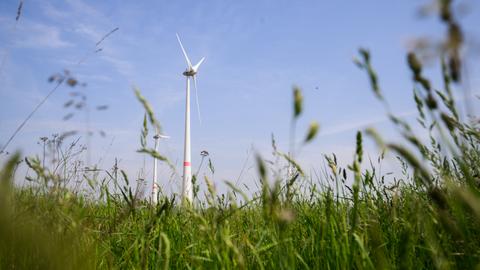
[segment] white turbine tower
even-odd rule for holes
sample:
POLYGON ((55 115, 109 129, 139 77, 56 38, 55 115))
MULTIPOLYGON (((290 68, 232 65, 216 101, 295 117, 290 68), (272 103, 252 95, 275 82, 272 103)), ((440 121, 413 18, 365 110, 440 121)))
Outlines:
MULTIPOLYGON (((158 159, 154 157, 153 170, 153 176, 152 191, 152 195, 151 199, 153 204, 157 204, 158 202, 158 196, 159 186, 157 170, 157 165, 158 159)), ((155 143, 154 148, 157 153, 158 151, 159 139, 167 139, 171 137, 165 135, 159 134, 157 131, 157 134, 153 137, 155 141, 155 143)))
POLYGON ((192 176, 191 167, 191 155, 190 132, 190 79, 193 79, 196 93, 197 109, 200 121, 201 123, 200 112, 198 102, 198 96, 196 84, 196 76, 198 69, 205 59, 204 56, 197 64, 193 66, 181 42, 180 38, 177 33, 177 38, 187 63, 187 69, 183 73, 184 76, 186 76, 186 100, 185 123, 185 130, 184 153, 183 173, 182 196, 182 202, 189 203, 189 204, 193 202, 192 176))

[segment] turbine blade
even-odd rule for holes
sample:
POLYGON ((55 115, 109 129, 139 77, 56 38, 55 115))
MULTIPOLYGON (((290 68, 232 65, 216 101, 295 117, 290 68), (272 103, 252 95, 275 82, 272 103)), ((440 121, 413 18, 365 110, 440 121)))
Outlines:
POLYGON ((202 122, 200 110, 198 95, 197 85, 196 76, 193 76, 195 91, 196 98, 197 110, 199 121, 201 125, 202 123, 202 122))
POLYGON ((153 137, 156 139, 162 138, 163 139, 169 139, 170 137, 170 136, 163 134, 158 133, 153 137))
POLYGON ((183 46, 179 36, 180 35, 176 34, 177 38, 178 41, 180 45, 185 58, 187 62, 189 68, 192 68, 192 65, 190 59, 189 59, 187 54, 183 46))
POLYGON ((205 58, 206 57, 202 57, 202 58, 194 67, 193 65, 193 70, 196 72, 201 64, 204 62, 205 58))

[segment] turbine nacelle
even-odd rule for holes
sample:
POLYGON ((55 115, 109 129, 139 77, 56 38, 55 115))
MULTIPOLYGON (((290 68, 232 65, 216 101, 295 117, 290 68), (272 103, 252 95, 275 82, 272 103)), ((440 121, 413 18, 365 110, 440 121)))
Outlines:
MULTIPOLYGON (((204 57, 194 66, 189 66, 186 71, 183 72, 183 75, 188 76, 186 77, 190 76, 192 77, 196 75, 198 70, 198 69, 205 59, 205 57, 204 57)), ((189 63, 189 62, 190 61, 186 62, 189 63)))
POLYGON ((191 69, 187 69, 187 70, 183 72, 183 74, 184 76, 191 77, 195 76, 197 72, 195 70, 191 69))

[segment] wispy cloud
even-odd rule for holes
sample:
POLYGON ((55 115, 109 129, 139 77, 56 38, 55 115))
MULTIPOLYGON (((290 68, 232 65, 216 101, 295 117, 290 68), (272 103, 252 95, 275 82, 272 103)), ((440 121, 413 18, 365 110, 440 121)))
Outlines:
POLYGON ((97 42, 102 36, 102 33, 101 33, 97 30, 98 28, 93 27, 89 25, 84 24, 80 24, 75 28, 75 32, 76 32, 82 35, 88 39, 93 42, 97 42))
POLYGON ((16 47, 41 48, 50 48, 55 49, 73 46, 73 44, 66 40, 62 38, 61 29, 58 27, 28 20, 24 20, 19 30, 20 34, 16 41, 14 43, 16 47))
POLYGON ((105 75, 97 74, 87 74, 77 73, 76 76, 81 80, 79 81, 90 82, 96 82, 100 81, 105 82, 111 82, 114 80, 110 77, 105 75))
POLYGON ((156 112, 161 114, 165 111, 175 107, 180 103, 183 103, 185 99, 185 93, 184 91, 180 91, 177 89, 167 89, 163 90, 158 90, 154 91, 153 94, 152 101, 155 101, 155 105, 157 105, 156 112))
MULTIPOLYGON (((369 126, 376 125, 386 122, 389 119, 385 116, 384 116, 376 118, 363 120, 364 121, 358 121, 347 123, 338 124, 325 130, 321 132, 319 136, 327 136, 334 135, 353 130, 356 130, 365 128, 369 126)), ((417 111, 415 110, 411 110, 413 111, 408 111, 397 115, 397 117, 408 117, 414 115, 417 111)))
POLYGON ((63 10, 57 8, 49 2, 44 1, 46 2, 42 4, 42 10, 45 16, 51 19, 58 19, 63 20, 70 17, 70 13, 63 10))
POLYGON ((104 17, 99 11, 90 5, 81 0, 66 0, 67 4, 74 10, 84 16, 91 17, 95 17, 99 18, 104 17))
POLYGON ((81 62, 92 56, 97 49, 103 49, 95 54, 100 59, 110 64, 113 69, 123 77, 127 78, 128 81, 132 82, 135 69, 134 64, 126 58, 124 51, 125 47, 125 43, 129 44, 132 42, 125 37, 119 38, 119 33, 107 39, 115 38, 115 42, 106 42, 97 48, 95 44, 101 40, 108 32, 118 26, 113 22, 100 10, 96 7, 82 0, 67 0, 65 8, 61 10, 49 4, 43 7, 43 14, 63 24, 69 24, 73 33, 85 41, 83 47, 89 51, 85 57, 81 62))
POLYGON ((21 24, 19 24, 14 30, 12 27, 11 20, 4 16, 0 16, 0 30, 1 32, 9 42, 3 45, 18 47, 42 49, 45 48, 54 48, 54 49, 72 46, 74 45, 62 36, 62 29, 55 25, 49 25, 32 19, 22 18, 21 24))
POLYGON ((124 76, 129 80, 132 80, 132 76, 134 69, 134 67, 132 63, 126 60, 123 60, 110 54, 105 54, 101 56, 102 59, 107 61, 108 62, 115 68, 117 72, 124 76))

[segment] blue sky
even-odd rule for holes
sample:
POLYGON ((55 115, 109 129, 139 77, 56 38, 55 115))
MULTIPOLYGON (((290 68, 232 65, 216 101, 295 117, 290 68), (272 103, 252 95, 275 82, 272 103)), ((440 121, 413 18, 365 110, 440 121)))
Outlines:
MULTIPOLYGON (((86 93, 90 107, 107 104, 108 111, 91 111, 89 124, 92 130, 105 130, 107 137, 94 136, 91 141, 91 156, 93 162, 103 157, 103 167, 108 168, 115 157, 120 158, 120 165, 133 176, 146 164, 147 178, 151 177, 150 160, 137 153, 143 110, 134 97, 132 86, 137 86, 153 106, 164 130, 172 138, 161 143, 160 150, 174 162, 180 173, 183 154, 185 78, 181 75, 186 65, 174 34, 179 33, 193 63, 206 56, 198 77, 199 97, 203 122, 200 126, 192 98, 192 145, 193 169, 198 166, 201 150, 209 150, 216 169, 215 180, 219 185, 223 179, 236 180, 248 155, 256 151, 268 157, 270 151, 270 137, 273 132, 281 149, 287 152, 291 114, 292 85, 299 85, 305 97, 305 110, 297 126, 297 139, 301 140, 310 121, 317 120, 320 124, 320 135, 314 143, 302 148, 297 157, 306 168, 323 167, 322 154, 336 152, 343 164, 350 162, 354 149, 355 131, 372 125, 391 138, 395 136, 385 119, 383 108, 370 91, 366 75, 351 62, 359 47, 370 48, 385 96, 397 113, 413 119, 415 108, 411 98, 412 84, 405 63, 405 55, 411 40, 420 36, 439 38, 445 30, 436 17, 421 19, 416 16, 419 6, 427 1, 233 1, 103 1, 69 0, 65 1, 25 0, 20 21, 15 27, 15 15, 19 1, 7 0, 0 3, 0 55, 5 61, 0 73, 0 144, 4 143, 23 119, 53 86, 46 81, 50 75, 68 68, 86 87, 75 90, 86 93), (101 44, 102 52, 94 53, 96 41, 115 27, 120 28, 101 44)), ((62 106, 69 98, 70 87, 62 86, 35 115, 8 147, 10 152, 20 148, 25 155, 39 154, 42 148, 36 143, 40 137, 75 129, 85 130, 86 115, 78 114, 68 121, 61 120, 67 111, 62 106)), ((468 37, 479 37, 480 11, 473 1, 464 1, 472 8, 461 21, 468 37)), ((251 157, 240 182, 248 182, 256 176, 251 157)), ((480 84, 479 71, 468 62, 472 89, 480 84)), ((180 184, 177 178, 163 186, 176 192, 180 184)), ((432 65, 427 74, 436 76, 438 65, 432 65)), ((367 151, 375 158, 375 148, 368 142, 367 151)), ((478 61, 478 53, 469 62, 478 61)))

